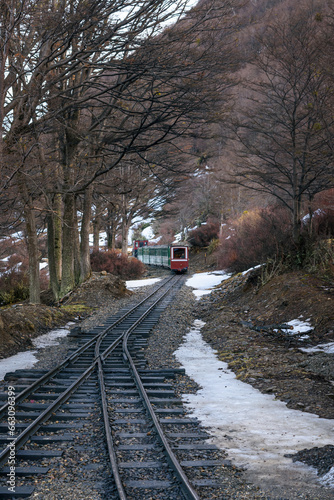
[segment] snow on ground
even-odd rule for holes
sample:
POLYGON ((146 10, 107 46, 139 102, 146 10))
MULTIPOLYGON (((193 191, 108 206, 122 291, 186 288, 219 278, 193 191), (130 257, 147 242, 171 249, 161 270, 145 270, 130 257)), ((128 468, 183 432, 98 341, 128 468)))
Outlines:
POLYGON ((316 346, 303 348, 299 348, 299 350, 303 351, 308 353, 319 352, 330 354, 334 354, 334 342, 330 342, 332 343, 322 344, 320 344, 316 346))
POLYGON ((148 240, 152 240, 155 236, 153 230, 151 226, 149 226, 147 227, 141 231, 143 238, 148 240))
POLYGON ((315 470, 300 463, 293 463, 291 458, 285 456, 306 448, 320 447, 333 443, 334 420, 323 419, 309 413, 288 409, 285 403, 275 400, 273 395, 265 395, 250 385, 236 379, 235 374, 227 368, 227 364, 218 360, 216 353, 202 338, 201 332, 204 322, 196 320, 193 327, 185 337, 184 342, 175 353, 176 357, 185 369, 187 374, 202 387, 197 393, 182 396, 192 416, 199 419, 211 435, 210 441, 227 451, 234 464, 246 468, 251 478, 275 485, 290 483, 292 487, 298 480, 314 484, 317 479, 315 470))
POLYGON ((211 293, 212 289, 223 281, 229 278, 232 274, 229 274, 224 271, 215 271, 213 272, 197 273, 187 280, 185 284, 190 287, 194 288, 193 292, 195 296, 199 299, 204 295, 211 293))
POLYGON ((327 473, 320 478, 319 482, 326 487, 334 489, 334 467, 332 467, 327 473))
POLYGON ((243 276, 247 274, 247 273, 251 271, 259 268, 263 266, 265 264, 260 264, 256 266, 248 269, 249 270, 246 270, 241 273, 243 276))
POLYGON ((133 280, 126 281, 126 288, 130 290, 133 290, 137 288, 154 284, 161 280, 161 278, 149 278, 151 279, 133 280))
MULTIPOLYGON (((3 380, 6 373, 20 369, 28 369, 33 367, 38 361, 36 356, 37 350, 21 352, 13 356, 0 360, 0 381, 3 380)), ((66 336, 70 331, 70 329, 74 323, 70 322, 65 325, 65 327, 53 330, 32 340, 33 345, 38 349, 59 344, 56 339, 66 336)))
POLYGON ((35 355, 37 351, 28 351, 26 352, 21 352, 13 356, 0 360, 0 380, 3 380, 6 373, 14 371, 18 369, 28 369, 34 366, 34 365, 38 360, 35 355))
MULTIPOLYGON (((99 246, 102 247, 106 247, 107 245, 107 233, 105 232, 100 232, 99 235, 99 246)), ((90 234, 89 237, 89 245, 92 246, 93 246, 93 234, 90 234)))
POLYGON ((33 345, 37 348, 41 348, 53 346, 59 344, 58 339, 67 336, 69 332, 71 327, 76 323, 72 322, 69 322, 62 328, 56 329, 51 331, 32 340, 33 345))
POLYGON ((303 317, 301 315, 298 319, 292 320, 285 324, 292 326, 291 327, 293 328, 289 331, 291 335, 294 335, 300 333, 306 333, 313 329, 309 319, 303 321, 301 318, 303 317))
MULTIPOLYGON (((311 324, 310 321, 310 317, 306 320, 302 320, 302 316, 301 315, 298 319, 292 320, 284 324, 291 326, 289 327, 292 329, 286 329, 282 328, 283 331, 284 329, 286 334, 294 335, 298 335, 300 334, 309 332, 314 329, 311 324)), ((304 335, 299 338, 299 340, 305 340, 309 338, 309 335, 304 335)))

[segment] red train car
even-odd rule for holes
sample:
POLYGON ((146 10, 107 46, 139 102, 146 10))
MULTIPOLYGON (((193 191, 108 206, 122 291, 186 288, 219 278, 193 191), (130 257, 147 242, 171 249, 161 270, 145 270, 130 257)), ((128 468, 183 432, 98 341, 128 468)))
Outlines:
POLYGON ((189 250, 187 246, 180 244, 176 244, 168 246, 166 245, 150 246, 139 248, 137 254, 137 258, 145 264, 167 267, 176 272, 187 272, 189 265, 189 250))
POLYGON ((171 246, 170 249, 170 269, 179 272, 185 272, 188 270, 189 264, 189 250, 187 246, 184 246, 178 245, 176 246, 171 246))

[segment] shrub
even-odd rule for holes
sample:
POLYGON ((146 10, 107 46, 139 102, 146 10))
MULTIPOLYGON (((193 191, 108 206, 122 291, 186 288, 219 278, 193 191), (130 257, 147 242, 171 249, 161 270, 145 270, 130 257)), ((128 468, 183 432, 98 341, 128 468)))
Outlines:
POLYGON ((219 230, 219 224, 215 222, 209 221, 207 223, 202 225, 198 228, 195 229, 190 232, 187 238, 190 244, 194 247, 205 247, 209 246, 211 241, 218 238, 219 230))
POLYGON ((220 239, 216 238, 211 241, 208 247, 208 254, 210 255, 216 251, 219 246, 220 241, 218 240, 220 239))
POLYGON ((312 234, 324 237, 329 236, 333 237, 334 233, 334 211, 328 208, 324 210, 322 209, 318 209, 313 213, 312 218, 312 234))
POLYGON ((26 300, 29 296, 29 288, 28 277, 24 272, 13 269, 3 274, 0 278, 0 306, 11 304, 19 301, 26 300))
POLYGON ((91 262, 92 270, 97 272, 104 271, 119 276, 124 279, 131 279, 138 278, 144 274, 145 270, 144 264, 137 259, 133 258, 129 258, 113 250, 104 252, 102 251, 94 251, 91 255, 91 262))
POLYGON ((285 253, 289 253, 293 246, 291 238, 291 220, 290 215, 287 210, 282 207, 275 206, 262 209, 255 209, 249 212, 245 212, 237 219, 224 228, 217 254, 219 264, 222 268, 238 272, 263 263, 269 258, 279 261, 285 253))
POLYGON ((305 253, 304 264, 304 268, 310 272, 321 272, 323 275, 332 276, 334 275, 334 241, 331 239, 314 239, 308 246, 305 253))

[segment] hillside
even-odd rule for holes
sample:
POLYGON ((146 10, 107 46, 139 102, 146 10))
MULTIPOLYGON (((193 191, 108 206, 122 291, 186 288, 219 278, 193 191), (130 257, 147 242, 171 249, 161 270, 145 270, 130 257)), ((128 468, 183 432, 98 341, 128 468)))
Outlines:
POLYGON ((334 418, 334 394, 332 382, 334 375, 334 283, 329 284, 314 276, 308 275, 303 272, 293 272, 274 277, 262 286, 257 284, 262 270, 256 270, 245 275, 237 275, 224 282, 208 297, 203 299, 199 308, 199 314, 206 323, 203 333, 205 338, 217 351, 220 359, 227 362, 239 379, 251 384, 262 392, 275 394, 278 399, 286 402, 288 407, 299 409, 313 413, 325 418, 334 418), (283 326, 293 321, 300 326, 293 331, 283 326), (305 332, 300 325, 306 325, 305 332))

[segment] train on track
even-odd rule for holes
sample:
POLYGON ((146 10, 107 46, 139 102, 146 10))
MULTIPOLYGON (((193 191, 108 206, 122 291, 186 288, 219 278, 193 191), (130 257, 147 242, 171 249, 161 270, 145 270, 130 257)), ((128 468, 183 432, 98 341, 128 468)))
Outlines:
POLYGON ((187 272, 189 265, 189 250, 186 245, 174 244, 172 245, 168 245, 148 246, 146 245, 136 248, 137 258, 145 264, 166 267, 176 272, 187 272))
POLYGON ((138 249, 143 247, 144 246, 148 246, 148 240, 135 240, 133 241, 132 256, 134 256, 136 259, 138 255, 138 249))

